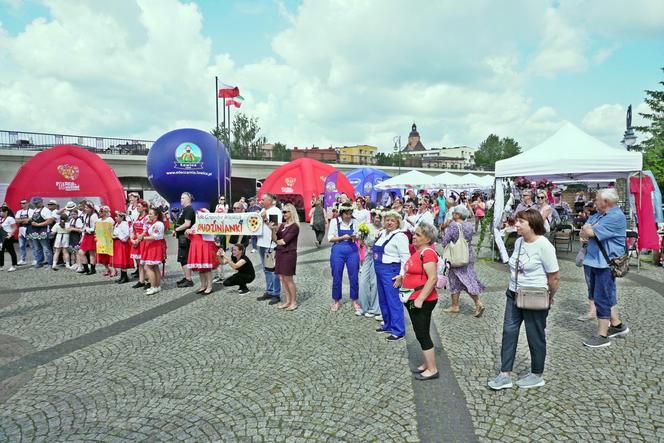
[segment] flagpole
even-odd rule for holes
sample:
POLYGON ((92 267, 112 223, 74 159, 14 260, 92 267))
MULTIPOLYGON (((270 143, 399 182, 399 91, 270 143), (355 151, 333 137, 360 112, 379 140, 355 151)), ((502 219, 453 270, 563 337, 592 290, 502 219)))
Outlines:
MULTIPOLYGON (((231 106, 228 106, 228 124, 229 144, 230 146, 231 144, 231 110, 231 106)), ((229 177, 229 181, 228 185, 229 189, 229 200, 231 200, 231 204, 235 202, 232 202, 232 177, 229 177)), ((231 149, 229 145, 228 152, 229 150, 229 159, 230 157, 230 151, 231 149)))
POLYGON ((218 76, 215 76, 215 90, 216 124, 215 130, 216 136, 216 143, 217 165, 217 200, 220 195, 221 182, 220 171, 220 149, 219 136, 222 134, 219 134, 219 114, 218 101, 219 95, 218 80, 218 76))

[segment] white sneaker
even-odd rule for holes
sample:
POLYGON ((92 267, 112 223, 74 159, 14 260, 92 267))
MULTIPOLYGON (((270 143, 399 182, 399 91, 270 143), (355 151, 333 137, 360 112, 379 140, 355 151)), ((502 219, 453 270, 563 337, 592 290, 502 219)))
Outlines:
POLYGON ((12 266, 13 267, 11 267, 6 271, 8 272, 12 272, 16 271, 16 268, 12 266))
POLYGON ((367 312, 368 313, 364 313, 364 317, 368 318, 372 318, 376 315, 375 314, 367 312))
POLYGON ((19 265, 24 265, 27 263, 23 260, 21 260, 16 264, 19 265))
POLYGON ((373 318, 377 321, 378 321, 382 322, 383 320, 383 319, 382 315, 378 314, 380 315, 377 315, 373 318))
POLYGON ((145 292, 145 295, 150 295, 154 294, 157 288, 153 288, 152 287, 148 288, 145 292))
POLYGON ((253 249, 252 248, 251 253, 256 253, 256 251, 257 250, 253 249))
POLYGON ((35 260, 33 260, 32 263, 33 266, 36 266, 37 265, 37 261, 35 260))
POLYGON ((161 292, 161 287, 156 287, 155 289, 154 287, 154 290, 153 294, 155 294, 161 292))

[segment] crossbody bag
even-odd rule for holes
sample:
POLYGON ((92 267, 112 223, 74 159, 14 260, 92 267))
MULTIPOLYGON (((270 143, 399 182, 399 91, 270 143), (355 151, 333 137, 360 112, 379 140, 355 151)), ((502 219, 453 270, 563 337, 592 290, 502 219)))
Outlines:
POLYGON ((598 245, 600 250, 610 268, 612 276, 615 278, 621 278, 625 276, 629 271, 629 252, 627 252, 623 255, 610 259, 601 241, 595 237, 594 238, 598 245))
POLYGON ((550 307, 550 300, 548 288, 534 287, 518 287, 519 262, 521 250, 524 241, 522 237, 518 252, 515 272, 516 272, 515 284, 516 288, 516 303, 518 308, 528 310, 548 310, 550 307))

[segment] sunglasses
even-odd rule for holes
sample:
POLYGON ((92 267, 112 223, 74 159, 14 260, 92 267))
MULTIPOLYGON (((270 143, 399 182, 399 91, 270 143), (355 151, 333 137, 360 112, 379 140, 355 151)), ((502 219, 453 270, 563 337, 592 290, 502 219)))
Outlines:
POLYGON ((547 197, 543 196, 539 196, 536 198, 540 199, 544 199, 547 197))
POLYGON ((232 208, 235 210, 240 210, 243 208, 237 207, 232 208))
POLYGON ((281 214, 286 214, 291 212, 287 210, 285 210, 281 212, 283 213, 281 214))

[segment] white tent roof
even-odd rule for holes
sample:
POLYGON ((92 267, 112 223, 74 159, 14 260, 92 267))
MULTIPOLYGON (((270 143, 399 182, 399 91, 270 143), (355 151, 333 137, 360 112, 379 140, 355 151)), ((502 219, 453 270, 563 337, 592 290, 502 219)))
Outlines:
POLYGON ((375 186, 375 189, 382 190, 399 188, 397 189, 423 189, 431 187, 431 182, 432 178, 431 176, 416 170, 413 170, 408 172, 391 178, 380 183, 375 186))
POLYGON ((612 180, 619 177, 625 177, 631 172, 642 170, 642 154, 637 152, 629 152, 619 148, 612 147, 589 135, 570 123, 565 123, 559 130, 546 140, 538 145, 514 157, 496 162, 495 169, 495 177, 508 177, 525 176, 533 179, 546 178, 553 180, 565 180, 604 179, 612 180))
POLYGON ((440 188, 453 187, 451 188, 461 187, 469 184, 467 180, 463 179, 462 177, 448 172, 445 172, 431 178, 430 185, 431 188, 440 188))

